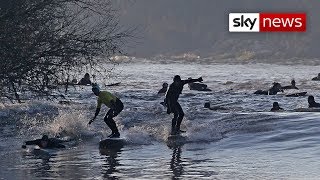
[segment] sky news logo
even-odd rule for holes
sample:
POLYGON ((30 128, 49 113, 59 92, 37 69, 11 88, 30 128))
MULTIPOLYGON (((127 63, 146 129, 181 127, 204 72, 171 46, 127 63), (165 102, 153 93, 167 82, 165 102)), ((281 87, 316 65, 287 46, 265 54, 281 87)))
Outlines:
POLYGON ((229 13, 229 32, 306 32, 306 13, 229 13))

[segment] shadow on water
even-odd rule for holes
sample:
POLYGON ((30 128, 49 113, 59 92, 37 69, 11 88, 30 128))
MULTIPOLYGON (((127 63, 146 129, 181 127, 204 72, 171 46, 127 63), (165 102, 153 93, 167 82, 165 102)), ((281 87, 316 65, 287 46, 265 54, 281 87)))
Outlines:
POLYGON ((121 154, 123 146, 114 146, 116 147, 108 148, 101 148, 100 146, 99 150, 101 155, 105 156, 105 164, 103 164, 103 171, 102 173, 104 178, 109 179, 120 179, 113 174, 120 172, 117 170, 117 166, 119 166, 121 165, 119 161, 118 156, 121 154))

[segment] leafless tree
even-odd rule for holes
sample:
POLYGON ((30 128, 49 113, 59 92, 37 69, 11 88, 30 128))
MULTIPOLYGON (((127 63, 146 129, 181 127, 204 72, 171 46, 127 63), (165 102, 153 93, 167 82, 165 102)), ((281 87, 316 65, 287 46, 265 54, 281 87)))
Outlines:
POLYGON ((106 61, 110 61, 110 57, 116 54, 122 54, 128 39, 132 37, 134 29, 125 29, 120 26, 116 11, 113 9, 111 0, 12 0, 5 5, 0 7, 0 92, 2 96, 16 99, 20 102, 19 91, 29 91, 38 95, 50 96, 51 92, 59 83, 63 82, 68 83, 70 71, 79 71, 85 66, 94 67, 106 61))

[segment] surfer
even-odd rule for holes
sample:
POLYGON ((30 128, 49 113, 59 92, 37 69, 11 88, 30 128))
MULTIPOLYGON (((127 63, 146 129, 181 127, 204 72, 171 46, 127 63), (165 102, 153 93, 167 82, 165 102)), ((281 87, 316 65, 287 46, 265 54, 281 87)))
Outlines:
POLYGON ((298 90, 298 88, 296 86, 294 78, 291 82, 291 85, 282 87, 282 89, 286 90, 287 89, 297 89, 298 90))
POLYGON ((91 85, 91 83, 90 76, 87 72, 81 80, 80 80, 78 84, 81 85, 91 85))
POLYGON ((320 72, 317 77, 312 78, 313 81, 320 81, 320 72))
POLYGON ((158 93, 159 94, 165 94, 168 88, 168 84, 167 83, 163 83, 162 87, 163 88, 159 90, 158 93))
POLYGON ((278 103, 279 102, 275 102, 274 101, 273 106, 271 110, 273 112, 277 111, 281 111, 284 109, 280 107, 278 103))
POLYGON ((174 118, 172 119, 172 123, 171 134, 173 135, 178 134, 182 131, 180 131, 180 127, 183 117, 184 117, 184 113, 178 101, 179 95, 182 93, 183 87, 186 84, 194 82, 201 82, 203 81, 202 77, 201 77, 197 79, 193 79, 181 80, 181 79, 179 75, 175 75, 173 79, 173 83, 170 85, 166 95, 167 113, 169 114, 174 113, 174 118))
POLYGON ((41 148, 65 148, 65 145, 59 143, 63 142, 64 141, 54 138, 48 138, 48 136, 47 135, 43 135, 41 139, 38 139, 30 141, 26 141, 24 145, 22 145, 22 148, 26 148, 26 145, 37 145, 41 148))
POLYGON ((309 108, 320 107, 320 103, 316 103, 314 99, 314 96, 309 96, 308 98, 309 108))
POLYGON ((115 117, 122 111, 124 107, 123 104, 120 99, 115 96, 109 92, 107 91, 100 91, 100 89, 98 85, 97 84, 93 84, 92 86, 92 90, 95 95, 98 96, 97 105, 97 106, 94 118, 88 122, 89 125, 95 120, 99 113, 101 108, 101 105, 104 104, 108 107, 110 108, 104 118, 104 121, 108 126, 111 129, 112 133, 107 137, 112 138, 119 138, 120 136, 120 134, 117 127, 115 121, 112 119, 115 117))
MULTIPOLYGON (((211 89, 208 89, 207 85, 202 83, 198 83, 190 82, 192 83, 188 83, 189 88, 190 90, 205 91, 211 91, 211 89)), ((188 80, 192 79, 193 78, 188 78, 188 80)))
POLYGON ((278 83, 274 82, 273 84, 273 88, 272 86, 268 91, 258 90, 255 92, 254 93, 254 94, 267 95, 275 95, 279 92, 281 92, 279 91, 283 92, 283 90, 280 83, 278 83))

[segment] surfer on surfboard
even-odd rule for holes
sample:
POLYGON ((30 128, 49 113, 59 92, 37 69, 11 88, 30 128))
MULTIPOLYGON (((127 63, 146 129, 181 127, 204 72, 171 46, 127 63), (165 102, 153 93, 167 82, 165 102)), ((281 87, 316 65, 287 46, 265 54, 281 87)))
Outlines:
POLYGON ((112 133, 107 137, 112 138, 119 138, 120 136, 120 134, 117 127, 115 121, 112 119, 115 117, 122 111, 124 107, 123 104, 120 99, 115 96, 109 92, 107 91, 100 91, 100 89, 98 85, 97 84, 93 84, 92 86, 92 90, 94 94, 98 97, 97 104, 97 106, 94 118, 88 122, 89 125, 95 120, 99 113, 101 108, 101 105, 104 104, 109 108, 110 108, 105 117, 104 116, 104 121, 112 131, 112 133))
POLYGON ((182 120, 184 116, 184 113, 178 101, 179 95, 182 93, 183 87, 186 84, 196 82, 201 82, 203 81, 202 77, 201 77, 197 79, 193 79, 181 80, 180 76, 179 75, 175 75, 177 76, 174 76, 173 83, 170 85, 166 95, 167 111, 168 114, 174 113, 174 117, 172 120, 172 122, 171 135, 175 135, 180 133, 180 127, 182 120))
POLYGON ((26 148, 26 145, 37 145, 41 148, 65 148, 65 145, 59 143, 61 142, 62 142, 62 141, 55 138, 48 138, 48 136, 47 135, 43 135, 41 139, 32 140, 30 141, 26 141, 24 145, 22 145, 22 148, 26 148))

